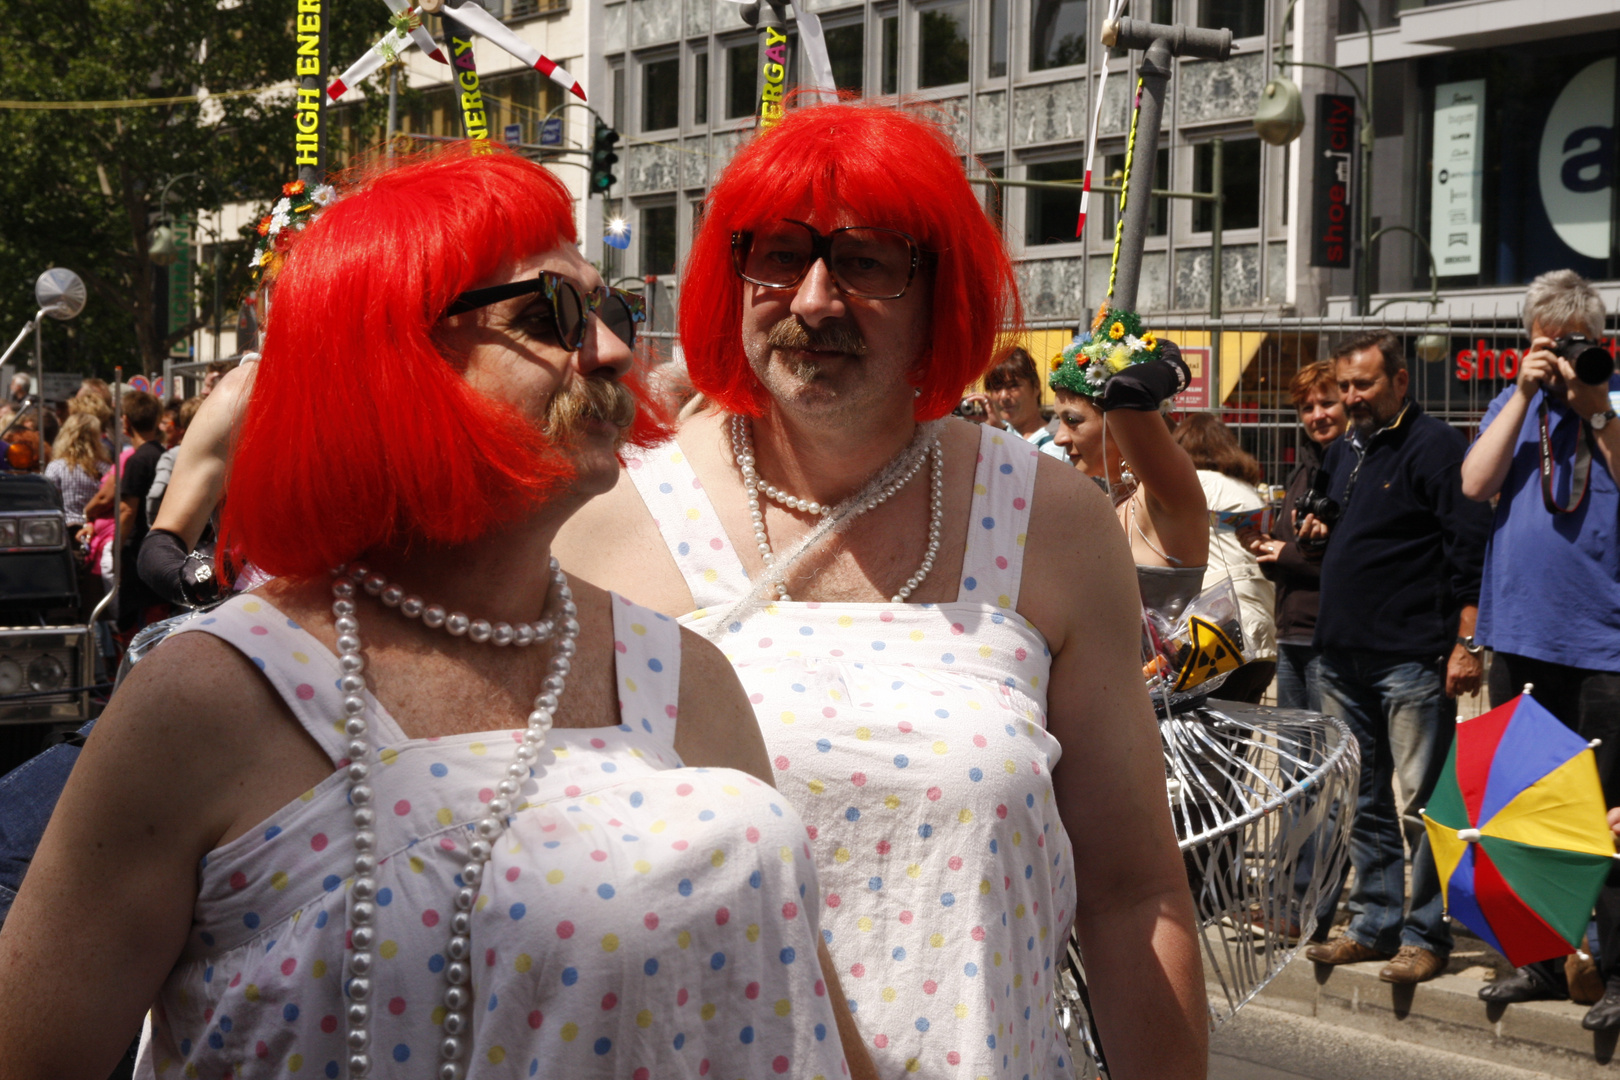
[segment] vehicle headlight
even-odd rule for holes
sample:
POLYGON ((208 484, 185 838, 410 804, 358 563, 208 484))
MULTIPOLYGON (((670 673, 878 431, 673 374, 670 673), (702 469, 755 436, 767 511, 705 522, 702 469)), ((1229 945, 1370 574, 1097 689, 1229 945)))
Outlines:
POLYGON ((27 675, 29 684, 35 691, 50 691, 60 688, 66 682, 67 670, 64 664, 55 655, 45 654, 33 659, 28 668, 27 675))
POLYGON ((24 672, 20 664, 10 657, 2 657, 0 661, 0 695, 7 695, 17 693, 23 689, 24 672))
POLYGON ((63 543, 63 518, 54 517, 22 518, 18 525, 18 538, 22 546, 37 547, 60 547, 63 543))
POLYGON ((14 518, 0 521, 0 548, 17 547, 17 522, 14 518))

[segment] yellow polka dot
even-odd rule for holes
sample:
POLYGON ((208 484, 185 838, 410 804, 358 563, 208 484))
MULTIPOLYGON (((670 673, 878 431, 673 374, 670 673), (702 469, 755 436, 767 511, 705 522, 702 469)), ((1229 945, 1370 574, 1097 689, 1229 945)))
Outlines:
POLYGON ((546 875, 546 881, 552 885, 560 884, 564 879, 564 873, 559 869, 551 869, 546 875))
POLYGON ((992 443, 999 446, 1005 444, 1004 437, 996 435, 992 437, 992 443))
POLYGON ((1022 547, 1026 545, 1027 534, 1023 533, 1018 533, 1015 539, 1017 546, 1022 547))
POLYGON ((1014 986, 1016 988, 1021 988, 1023 981, 1023 977, 1022 973, 1015 975, 1014 986))
POLYGON ((791 1002, 787 999, 779 999, 775 1004, 775 1012, 778 1017, 787 1017, 791 1012, 791 1002))
POLYGON ((625 681, 626 688, 633 693, 638 691, 637 685, 634 680, 626 678, 625 681))
POLYGON ((689 948, 691 941, 691 935, 689 931, 683 930, 677 934, 677 943, 679 948, 684 949, 689 948))
POLYGON ((959 813, 958 817, 959 823, 965 824, 971 822, 974 816, 971 810, 967 808, 963 808, 959 813))
POLYGON ((472 754, 482 756, 487 752, 487 746, 481 742, 474 742, 467 747, 472 754))
POLYGON ((779 850, 779 857, 783 863, 792 863, 794 856, 793 850, 790 846, 783 845, 779 850))
POLYGON ((1022 842, 1022 835, 1021 830, 1015 830, 1013 837, 1013 842, 1015 846, 1020 846, 1022 842))
POLYGON ((633 633, 639 636, 643 636, 647 633, 645 625, 637 623, 631 623, 631 629, 633 633))
POLYGON ((699 509, 695 508, 688 508, 686 512, 686 517, 690 520, 699 520, 700 515, 699 509))
POLYGON ((825 786, 823 782, 819 780, 810 780, 807 785, 808 790, 813 794, 819 795, 824 792, 825 786))
POLYGON ((712 1003, 705 1003, 700 1010, 701 1019, 705 1021, 712 1020, 716 1013, 716 1006, 712 1003))
POLYGON ((932 749, 935 754, 942 755, 948 752, 948 744, 942 740, 938 740, 933 743, 932 749))
POLYGON ((531 970, 533 962, 531 956, 526 953, 520 953, 516 958, 514 962, 514 969, 519 973, 525 973, 531 970))
POLYGON ((871 733, 869 728, 863 726, 856 729, 855 733, 858 740, 865 741, 871 739, 871 733))
POLYGON ((615 952, 619 946, 619 940, 616 934, 609 933, 603 936, 601 940, 601 946, 604 951, 610 953, 615 952))
POLYGON ((1015 906, 1014 913, 1015 917, 1020 919, 1024 917, 1026 912, 1026 908, 1024 904, 1020 903, 1015 906))
POLYGON ((724 794, 734 797, 740 795, 741 791, 736 785, 725 784, 721 789, 724 794))
POLYGON ((315 978, 323 978, 326 972, 326 964, 324 960, 317 959, 311 966, 311 975, 315 978))
POLYGON ((1038 687, 1040 682, 1040 677, 1031 675, 1030 679, 1030 683, 1032 687, 1038 687))
POLYGON ((965 1019, 969 1013, 968 1006, 964 1003, 957 1003, 954 1010, 956 1018, 961 1019, 965 1019))
POLYGON ((489 894, 480 895, 475 905, 475 911, 481 912, 490 904, 491 898, 489 894))
POLYGON ((896 998, 896 990, 892 987, 884 987, 881 992, 881 997, 884 1002, 893 1002, 896 998))
POLYGON ((840 847, 835 851, 834 856, 835 862, 842 863, 847 862, 850 857, 850 850, 846 847, 840 847))
POLYGON ((300 664, 307 664, 309 661, 309 656, 301 651, 294 651, 291 655, 294 660, 300 664))
POLYGON ((311 800, 314 796, 314 789, 309 789, 299 795, 300 801, 307 802, 311 800))
POLYGON ((891 810, 898 809, 901 804, 901 800, 896 795, 890 794, 885 799, 885 807, 891 810))
POLYGON ((837 689, 827 691, 829 698, 835 701, 842 701, 842 695, 837 689))
POLYGON ((425 865, 422 859, 412 855, 408 860, 408 864, 411 871, 418 874, 422 873, 425 865))
POLYGON ((656 821, 649 827, 649 831, 655 834, 660 834, 666 830, 668 824, 661 819, 656 821))
POLYGON ((1046 939, 1048 931, 1048 927, 1044 926, 1040 929, 1039 937, 1043 941, 1046 939))
POLYGON ((297 1072, 301 1069, 303 1062, 302 1054, 293 1054, 288 1057, 286 1062, 289 1072, 297 1072))
POLYGON ((578 1024, 571 1022, 564 1024, 560 1030, 559 1035, 562 1040, 566 1042, 571 1042, 578 1036, 578 1024))
POLYGON ((636 1016, 636 1022, 638 1027, 645 1029, 650 1027, 653 1021, 653 1015, 651 1010, 643 1009, 636 1016))
POLYGON ((853 618, 847 615, 838 617, 837 624, 841 627, 847 628, 853 625, 853 618))
POLYGON ((991 891, 991 885, 988 879, 981 879, 979 890, 982 895, 988 895, 991 891))
POLYGON ((398 954, 398 946, 397 941, 390 939, 381 943, 378 950, 380 956, 386 959, 392 959, 398 954))
POLYGON ((857 927, 860 932, 870 932, 873 927, 873 922, 871 918, 867 916, 861 916, 857 922, 857 927))
POLYGON ((247 1001, 252 1002, 257 1002, 260 997, 260 992, 256 984, 249 983, 244 989, 244 996, 247 1001))
POLYGON ((919 1071, 920 1067, 920 1061, 916 1058, 910 1058, 906 1063, 905 1070, 909 1073, 915 1073, 919 1071))
POLYGON ((915 880, 920 876, 921 866, 917 863, 912 863, 907 866, 905 871, 908 878, 915 880))
POLYGON ((447 1011, 445 1006, 441 1005, 434 1007, 430 1016, 431 1022, 436 1026, 442 1024, 445 1015, 447 1011))
POLYGON ((967 703, 967 707, 971 710, 978 711, 982 708, 981 704, 976 700, 969 700, 967 703))
POLYGON ((724 850, 717 849, 711 854, 710 861, 712 866, 718 868, 724 864, 726 857, 724 850))
POLYGON ((747 929, 745 936, 750 943, 757 943, 760 935, 760 927, 756 924, 750 924, 747 929))
POLYGON ((184 1070, 188 1080, 196 1080, 199 1075, 198 1071, 194 1063, 187 1063, 184 1070))
POLYGON ((978 650, 978 652, 981 658, 990 658, 993 654, 993 649, 987 645, 981 645, 978 650))
POLYGON ((989 492, 985 484, 976 482, 974 485, 974 494, 981 496, 985 495, 989 492))
POLYGON ((944 935, 939 933, 934 933, 929 940, 931 947, 937 948, 942 947, 945 941, 944 935))
POLYGON ((262 604, 256 600, 249 600, 242 605, 242 610, 247 613, 251 614, 255 614, 262 610, 262 604))
POLYGON ((436 813, 436 820, 442 825, 450 825, 453 821, 453 815, 449 808, 445 807, 441 807, 436 813))
POLYGON ((279 871, 272 874, 270 881, 272 888, 278 891, 284 889, 288 883, 288 875, 284 872, 279 871))
POLYGON ((683 454, 679 451, 673 451, 669 456, 669 460, 673 463, 680 464, 684 459, 683 454))
POLYGON ((909 636, 911 641, 920 641, 924 639, 924 633, 920 630, 912 630, 909 636))
POLYGON ((791 711, 783 711, 780 716, 780 719, 783 724, 792 724, 795 719, 795 714, 791 711))
POLYGON ((765 614, 772 616, 776 616, 780 610, 779 606, 774 602, 767 605, 765 609, 765 614))
POLYGON ((632 865, 636 872, 643 874, 650 872, 651 864, 646 860, 638 860, 632 865))
POLYGON ((1012 607, 1010 597, 1006 594, 1000 594, 998 598, 998 604, 1002 607, 1012 607))
POLYGON ((997 967, 1001 966, 1002 962, 1002 954, 998 951, 993 954, 993 965, 997 967))

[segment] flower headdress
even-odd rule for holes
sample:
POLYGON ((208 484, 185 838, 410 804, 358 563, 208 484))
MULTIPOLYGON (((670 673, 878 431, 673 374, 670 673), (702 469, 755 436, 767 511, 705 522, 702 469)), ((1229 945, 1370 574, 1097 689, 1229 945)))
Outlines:
POLYGON ((292 236, 306 226, 318 210, 336 200, 336 191, 331 185, 323 184, 310 190, 304 180, 296 180, 283 185, 281 198, 259 222, 257 231, 262 240, 250 266, 256 284, 274 277, 279 270, 292 236))
POLYGON ((1161 352, 1154 331, 1144 329, 1140 319, 1135 313, 1121 309, 1109 309, 1105 303, 1098 311, 1089 332, 1080 335, 1058 355, 1053 357, 1049 385, 1084 397, 1101 398, 1106 383, 1113 375, 1131 365, 1157 358, 1161 352))

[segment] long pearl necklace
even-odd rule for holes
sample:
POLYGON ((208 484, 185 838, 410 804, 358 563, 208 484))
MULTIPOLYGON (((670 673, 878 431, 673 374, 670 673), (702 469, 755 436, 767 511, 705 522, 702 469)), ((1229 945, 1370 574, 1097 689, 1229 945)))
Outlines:
MULTIPOLYGON (((345 731, 348 736, 348 792, 354 826, 354 873, 347 922, 350 945, 347 1018, 348 1073, 351 1078, 364 1077, 371 1069, 370 1036, 373 954, 376 931, 376 843, 368 722, 365 716, 365 684, 355 603, 356 585, 383 598, 404 593, 365 567, 339 567, 332 588, 345 731)), ((558 601, 558 629, 548 673, 527 720, 527 726, 484 817, 478 821, 455 896, 446 951, 444 1005, 437 1077, 441 1080, 462 1080, 465 1036, 470 1030, 470 921, 483 871, 493 852, 493 845, 506 829, 515 802, 549 734, 577 645, 579 626, 570 587, 555 557, 550 562, 552 584, 558 601)))
MULTIPOLYGON (((940 441, 936 436, 926 449, 913 460, 902 474, 848 514, 851 519, 877 507, 899 492, 917 473, 926 459, 932 458, 930 516, 927 547, 918 569, 891 598, 891 602, 902 603, 919 587, 933 567, 940 543, 943 499, 943 454, 940 441)), ((731 435, 733 454, 743 477, 757 549, 768 569, 773 567, 775 559, 765 527, 763 510, 759 497, 761 492, 784 505, 820 516, 832 512, 833 508, 789 496, 765 482, 758 475, 748 419, 734 414, 731 420, 731 435)), ((791 600, 784 581, 778 579, 775 584, 779 600, 791 600)))
POLYGON ((544 642, 555 633, 554 620, 547 618, 515 625, 472 618, 458 611, 448 612, 442 605, 426 603, 422 598, 388 582, 382 575, 357 568, 350 575, 368 594, 376 597, 385 605, 412 619, 420 618, 422 624, 430 629, 441 629, 453 636, 465 636, 476 643, 491 643, 497 646, 515 645, 523 647, 544 642))

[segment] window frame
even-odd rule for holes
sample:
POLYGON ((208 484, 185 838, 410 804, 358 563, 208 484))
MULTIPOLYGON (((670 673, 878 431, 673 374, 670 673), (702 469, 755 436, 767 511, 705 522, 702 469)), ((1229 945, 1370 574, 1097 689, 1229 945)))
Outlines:
POLYGON ((657 275, 660 279, 677 277, 679 271, 682 252, 680 222, 680 207, 678 199, 674 193, 669 193, 631 202, 635 214, 634 227, 638 235, 635 240, 635 254, 636 276, 644 278, 650 275, 657 275), (671 213, 673 254, 671 270, 654 272, 647 267, 646 250, 651 231, 646 228, 646 213, 665 209, 671 213))
POLYGON ((1039 81, 1047 79, 1060 80, 1073 79, 1077 71, 1096 72, 1090 61, 1096 52, 1095 36, 1098 29, 1095 16, 1098 5, 1096 0, 1080 0, 1085 6, 1085 20, 1082 37, 1085 47, 1085 56, 1078 63, 1036 68, 1033 63, 1033 41, 1035 8, 1039 0, 1015 0, 1015 10, 1023 17, 1015 19, 1009 37, 1009 49, 1017 54, 1010 58, 1010 64, 1024 80, 1039 81))
POLYGON ((924 0, 924 2, 909 4, 910 42, 905 41, 904 35, 899 43, 900 60, 898 73, 901 92, 908 86, 918 94, 953 96, 970 91, 974 83, 975 49, 973 39, 978 4, 973 0, 924 0), (921 84, 923 63, 921 52, 923 42, 922 21, 924 15, 935 10, 960 6, 966 8, 964 31, 967 54, 964 77, 958 81, 926 86, 921 84), (909 67, 910 80, 906 79, 907 67, 907 53, 914 50, 909 67))
POLYGON ((681 126, 680 93, 681 79, 681 55, 679 50, 662 49, 636 55, 636 99, 638 110, 635 132, 644 135, 678 131, 681 126), (647 69, 652 65, 671 62, 675 62, 675 102, 673 123, 655 128, 646 126, 648 103, 647 93, 648 89, 647 69))

